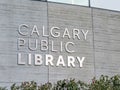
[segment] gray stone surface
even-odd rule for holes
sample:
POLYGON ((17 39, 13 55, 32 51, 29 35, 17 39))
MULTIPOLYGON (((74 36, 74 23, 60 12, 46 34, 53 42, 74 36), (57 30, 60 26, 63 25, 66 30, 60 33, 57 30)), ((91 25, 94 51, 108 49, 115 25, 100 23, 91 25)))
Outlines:
MULTIPOLYGON (((33 80, 37 82, 44 83, 48 81, 52 82, 56 82, 58 80, 64 79, 69 78, 67 79, 73 78, 82 80, 89 83, 94 76, 98 77, 102 74, 111 76, 116 74, 120 74, 120 66, 119 68, 120 60, 120 12, 111 11, 107 10, 92 8, 84 7, 80 6, 63 4, 47 2, 42 2, 34 0, 0 0, 0 59, 0 85, 7 86, 11 85, 13 83, 19 83, 25 81, 29 81, 33 80), (26 53, 32 53, 32 61, 35 54, 42 54, 40 55, 50 54, 54 56, 54 63, 56 63, 59 55, 63 55, 66 64, 67 62, 66 56, 72 56, 76 57, 77 56, 82 57, 82 56, 86 57, 85 62, 84 60, 83 68, 79 68, 78 62, 75 63, 76 68, 64 66, 66 67, 58 66, 60 67, 54 66, 47 66, 43 65, 39 66, 35 66, 33 61, 31 66, 27 65, 17 65, 17 53, 20 52, 25 54, 23 60, 27 60, 26 53), (75 47, 70 47, 76 51, 75 53, 67 53, 63 47, 63 52, 58 51, 53 53, 50 48, 44 52, 40 50, 40 40, 39 42, 39 46, 36 51, 31 51, 28 49, 28 45, 26 42, 25 47, 18 49, 17 44, 18 44, 17 39, 20 38, 24 38, 27 43, 29 38, 33 40, 36 39, 43 40, 47 40, 49 43, 49 47, 51 47, 51 41, 55 42, 54 48, 60 50, 60 42, 61 40, 64 44, 69 41, 75 43, 75 47), (89 30, 86 41, 83 39, 83 35, 81 33, 81 40, 75 39, 71 39, 59 37, 60 38, 54 38, 50 35, 49 37, 41 37, 42 32, 42 28, 43 24, 45 27, 45 33, 49 33, 51 27, 55 26, 60 27, 59 33, 63 33, 65 28, 68 28, 71 36, 73 28, 80 29, 89 30), (29 36, 21 36, 18 32, 18 28, 20 24, 25 24, 29 25, 29 31, 31 31, 34 25, 37 25, 41 36, 37 37, 36 35, 32 36, 28 35, 29 36)), ((32 41, 32 45, 34 45, 33 43, 32 41)))
MULTIPOLYGON (((64 51, 62 55, 67 55, 78 56, 82 57, 82 56, 86 57, 83 68, 79 68, 77 65, 76 68, 71 68, 73 67, 67 68, 68 67, 62 68, 64 67, 60 67, 54 68, 56 67, 50 67, 49 72, 50 74, 49 79, 50 77, 50 81, 54 81, 59 80, 66 78, 73 78, 80 79, 84 81, 87 81, 91 79, 94 75, 94 67, 93 50, 93 38, 92 31, 91 16, 91 12, 90 8, 81 7, 68 5, 63 5, 59 4, 49 3, 48 6, 49 10, 48 15, 49 13, 49 27, 56 26, 61 27, 61 33, 64 32, 64 28, 69 28, 69 31, 71 35, 72 33, 72 29, 76 28, 79 29, 89 30, 89 32, 87 36, 87 40, 85 41, 81 39, 82 40, 74 39, 76 40, 65 38, 63 39, 61 36, 60 39, 61 41, 66 42, 70 41, 75 43, 76 45, 75 49, 73 49, 77 52, 70 54, 64 51)), ((56 55, 54 52, 49 52, 52 54, 56 56, 61 54, 59 51, 56 55)), ((53 40, 57 41, 55 39, 51 37, 49 40, 53 40)), ((57 46, 56 46, 56 47, 60 48, 57 46)), ((66 59, 65 61, 67 61, 66 59)))
MULTIPOLYGON (((47 3, 34 1, 26 0, 11 0, 13 1, 5 0, 0 0, 0 38, 0 59, 1 57, 0 64, 0 83, 16 82, 31 81, 33 80, 42 83, 44 83, 48 81, 48 67, 44 66, 37 66, 31 65, 33 66, 23 65, 17 65, 17 53, 19 52, 23 53, 30 52, 29 50, 25 48, 20 48, 22 49, 18 50, 17 45, 17 38, 26 38, 27 41, 29 37, 30 36, 20 36, 18 33, 18 28, 20 24, 26 24, 30 26, 30 31, 34 24, 35 25, 41 26, 44 24, 47 28, 47 3)), ((41 51, 37 51, 33 53, 42 53, 41 51)), ((24 59, 27 59, 25 55, 24 59)), ((39 31, 41 32, 40 29, 39 31)), ((35 37, 38 38, 40 37, 35 37)), ((46 39, 48 38, 43 38, 46 39)), ((49 52, 44 52, 47 53, 49 52)))
POLYGON ((100 76, 101 74, 106 75, 112 76, 116 74, 120 74, 120 66, 119 68, 120 60, 119 62, 120 55, 119 57, 120 51, 120 12, 115 12, 103 10, 93 9, 94 13, 93 11, 94 18, 93 16, 94 33, 95 37, 94 35, 95 47, 95 62, 96 76, 100 76))

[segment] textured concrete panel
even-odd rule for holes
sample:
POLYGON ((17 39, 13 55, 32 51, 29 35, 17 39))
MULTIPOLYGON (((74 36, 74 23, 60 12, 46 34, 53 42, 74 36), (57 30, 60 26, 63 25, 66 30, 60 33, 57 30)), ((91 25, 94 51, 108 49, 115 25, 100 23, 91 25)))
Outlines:
POLYGON ((74 78, 88 82, 95 76, 99 76, 102 74, 106 75, 110 75, 120 74, 120 66, 119 68, 120 58, 120 12, 111 11, 107 10, 84 7, 76 5, 63 4, 57 3, 47 2, 43 2, 35 0, 0 0, 0 59, 1 57, 0 64, 0 85, 6 86, 10 86, 9 84, 15 83, 19 83, 23 81, 30 81, 34 80, 34 81, 42 83, 50 81, 51 82, 56 82, 57 80, 74 78), (41 54, 43 56, 43 64, 40 66, 35 66, 34 64, 35 54, 41 54), (54 59, 53 60, 54 66, 45 66, 45 56, 47 54, 53 55, 54 59), (68 61, 67 60, 68 56, 72 56, 75 57, 75 67, 68 67, 67 65, 68 61), (19 25, 24 24, 28 25, 28 28, 23 28, 24 33, 29 33, 26 36, 22 35, 18 32, 19 25), (47 51, 41 50, 41 40, 45 40, 48 41, 48 45, 49 47, 47 51), (59 55, 63 56, 65 62, 65 66, 56 66, 59 55), (18 53, 22 53, 22 59, 27 64, 23 65, 18 65, 17 63, 18 53), (56 38, 51 35, 51 27, 59 27, 59 30, 55 30, 53 33, 56 35, 56 31, 60 33, 60 36, 56 38), (83 67, 80 69, 79 64, 76 57, 85 57, 85 61, 83 63, 83 67), (68 52, 64 45, 68 42, 71 42, 75 44, 73 45, 70 44, 68 49, 76 51, 72 53, 68 52), (25 41, 25 45, 18 47, 18 38, 23 38, 25 41), (32 36, 30 35, 34 27, 35 24, 40 35, 38 36, 34 33, 32 36), (30 50, 27 46, 35 47, 35 40, 38 40, 38 48, 34 51, 30 50), (79 29, 80 41, 77 36, 75 39, 73 37, 74 33, 74 29, 79 29), (31 53, 32 64, 28 66, 28 54, 31 53), (44 25, 46 34, 49 34, 49 37, 42 37, 43 31, 43 26, 44 25), (63 39, 63 34, 67 28, 70 36, 70 38, 66 35, 63 39), (85 40, 84 34, 82 33, 82 29, 84 32, 89 31, 85 40), (56 51, 52 51, 52 46, 56 51), (52 45, 52 40, 55 43, 52 45), (27 43, 31 40, 30 44, 27 43), (24 29, 28 29, 25 32, 24 29), (61 45, 63 45, 61 51, 61 45))
MULTIPOLYGON (((49 77, 50 81, 55 82, 55 81, 67 78, 74 78, 79 79, 85 81, 89 81, 94 75, 94 67, 93 50, 93 37, 92 32, 91 15, 91 9, 83 7, 69 5, 59 4, 50 3, 48 4, 49 24, 49 28, 53 27, 51 26, 56 26, 62 28, 58 31, 62 33, 63 33, 65 28, 68 28, 69 30, 70 35, 72 35, 74 33, 72 32, 74 28, 86 30, 89 30, 89 32, 87 36, 87 40, 86 41, 81 37, 81 41, 76 38, 77 39, 71 39, 73 38, 68 39, 68 37, 61 38, 63 36, 59 37, 59 41, 56 38, 50 37, 49 41, 53 40, 54 41, 60 43, 58 42, 62 41, 65 43, 70 41, 75 43, 75 45, 76 45, 74 49, 76 52, 72 53, 69 53, 64 50, 63 52, 51 52, 50 50, 50 53, 56 57, 55 59, 57 63, 57 59, 59 55, 63 55, 64 57, 71 56, 77 57, 76 56, 84 57, 82 56, 86 57, 83 68, 79 68, 78 63, 76 63, 76 67, 75 68, 71 67, 67 68, 69 67, 49 67, 49 77)), ((58 49, 61 48, 57 45, 56 44, 56 48, 58 49)), ((65 62, 67 63, 67 59, 65 57, 65 62)), ((83 35, 80 34, 80 36, 81 36, 83 35)))
MULTIPOLYGON (((33 25, 37 25, 40 33, 42 33, 40 28, 41 28, 42 24, 43 26, 44 24, 47 29, 47 4, 44 2, 40 2, 28 0, 11 0, 13 1, 7 0, 0 0, 0 39, 0 59, 1 57, 0 64, 0 79, 1 77, 0 83, 8 83, 15 82, 13 83, 27 81, 31 81, 33 80, 38 82, 43 83, 48 81, 48 67, 42 66, 34 66, 33 59, 35 53, 39 54, 44 53, 38 50, 33 52, 25 48, 28 46, 26 46, 18 51, 17 44, 18 44, 17 39, 19 38, 23 38, 27 41, 29 38, 33 38, 28 35, 29 36, 21 36, 18 32, 18 28, 20 24, 26 24, 29 26, 29 30, 27 31, 31 31, 33 27, 33 25), (28 59, 26 55, 27 53, 32 53, 32 65, 30 66, 26 64, 27 65, 17 65, 17 53, 19 53, 20 52, 25 54, 24 58, 22 59, 26 60, 28 59)), ((36 37, 34 38, 38 39, 41 37, 36 37)), ((49 51, 45 52, 45 53, 49 53, 47 52, 49 51)), ((43 38, 46 39, 48 38, 43 38)))
POLYGON ((111 76, 116 74, 120 74, 120 69, 119 65, 120 61, 119 62, 120 56, 119 57, 120 51, 120 14, 119 12, 115 12, 104 10, 93 9, 93 17, 94 33, 95 51, 95 60, 96 64, 95 62, 96 75, 99 76, 102 74, 105 75, 109 75, 111 76))

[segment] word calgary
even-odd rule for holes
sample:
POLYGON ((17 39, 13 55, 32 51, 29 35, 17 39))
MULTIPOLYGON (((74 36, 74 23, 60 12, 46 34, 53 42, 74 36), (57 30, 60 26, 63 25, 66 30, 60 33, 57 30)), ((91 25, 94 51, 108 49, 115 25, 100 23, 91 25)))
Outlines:
POLYGON ((89 31, 88 30, 80 29, 72 28, 74 29, 62 28, 54 26, 48 29, 44 27, 44 25, 41 27, 36 26, 38 25, 33 25, 33 27, 30 26, 26 24, 21 24, 20 26, 19 24, 18 32, 19 36, 17 40, 18 40, 17 46, 18 48, 18 64, 21 65, 25 65, 26 63, 23 59, 25 56, 24 57, 25 51, 27 55, 27 62, 30 66, 32 63, 32 61, 34 61, 34 65, 41 65, 46 64, 44 65, 58 66, 62 66, 75 67, 76 62, 78 64, 80 65, 76 65, 82 68, 85 57, 81 57, 77 56, 78 57, 72 56, 72 53, 76 53, 80 50, 76 49, 79 48, 78 42, 81 40, 82 42, 85 41, 86 41, 87 37, 89 31), (44 53, 48 52, 53 54, 54 55, 46 54, 44 53), (58 57, 53 57, 58 53, 59 53, 58 57), (66 57, 66 59, 63 58, 66 57), (23 51, 24 53, 22 53, 23 51), (40 53, 42 54, 39 54, 40 53))

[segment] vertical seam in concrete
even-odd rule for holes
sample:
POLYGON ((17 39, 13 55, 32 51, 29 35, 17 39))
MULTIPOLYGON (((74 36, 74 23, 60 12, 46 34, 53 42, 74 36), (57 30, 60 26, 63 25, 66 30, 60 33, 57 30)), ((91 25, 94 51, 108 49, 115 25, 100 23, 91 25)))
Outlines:
MULTIPOLYGON (((49 18, 48 11, 49 13, 48 6, 48 1, 47 4, 47 26, 48 36, 49 34, 49 18)), ((48 55, 50 53, 49 50, 50 50, 49 47, 49 36, 48 39, 48 55)), ((49 81, 49 64, 48 66, 48 83, 49 81)))
POLYGON ((94 40, 95 42, 94 30, 94 26, 93 13, 93 8, 91 6, 91 16, 92 28, 93 40, 93 53, 94 65, 94 75, 96 78, 96 67, 95 54, 95 44, 94 40))

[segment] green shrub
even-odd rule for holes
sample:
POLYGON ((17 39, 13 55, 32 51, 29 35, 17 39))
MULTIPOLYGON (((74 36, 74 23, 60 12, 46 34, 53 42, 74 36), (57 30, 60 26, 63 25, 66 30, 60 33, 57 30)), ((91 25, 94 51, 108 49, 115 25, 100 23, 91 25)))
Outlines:
POLYGON ((101 75, 100 79, 96 80, 95 78, 93 79, 91 84, 89 85, 89 89, 92 90, 120 90, 120 76, 118 75, 116 75, 110 78, 107 76, 105 76, 101 75))
MULTIPOLYGON (((49 83, 46 83, 42 85, 38 86, 38 90, 52 90, 52 84, 48 82, 49 83)), ((36 88, 36 90, 37 90, 37 89, 36 88)))
POLYGON ((0 90, 7 90, 6 87, 0 87, 0 90))
MULTIPOLYGON (((101 77, 99 79, 93 78, 90 84, 85 83, 79 80, 79 81, 74 80, 76 79, 69 79, 71 80, 66 79, 57 81, 57 83, 55 84, 51 84, 50 82, 40 85, 39 85, 35 82, 34 81, 28 82, 24 82, 19 85, 15 84, 14 83, 11 87, 11 90, 120 90, 120 76, 118 75, 116 75, 110 78, 107 76, 101 75, 101 77)), ((0 90, 7 90, 6 88, 2 88, 1 86, 0 90)))

